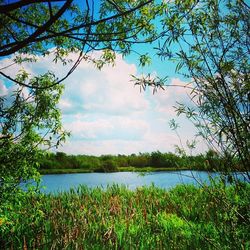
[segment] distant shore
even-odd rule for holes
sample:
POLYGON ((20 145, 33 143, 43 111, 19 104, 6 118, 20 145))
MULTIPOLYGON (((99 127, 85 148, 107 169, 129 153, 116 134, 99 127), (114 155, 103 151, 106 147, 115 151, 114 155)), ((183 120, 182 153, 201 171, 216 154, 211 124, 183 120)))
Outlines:
POLYGON ((162 168, 146 167, 142 168, 132 167, 120 167, 122 168, 118 168, 116 171, 112 171, 106 172, 101 170, 95 169, 71 169, 73 168, 65 169, 41 169, 39 170, 40 174, 44 175, 45 174, 64 174, 83 173, 101 173, 124 172, 153 172, 168 171, 172 171, 191 170, 188 168, 162 168))
MULTIPOLYGON (((225 159, 224 159, 214 151, 210 150, 206 154, 194 155, 196 156, 188 155, 179 155, 168 152, 169 153, 162 153, 158 151, 149 153, 143 153, 127 155, 103 155, 99 156, 83 155, 68 155, 62 152, 53 153, 49 152, 42 157, 39 163, 40 167, 39 172, 42 174, 56 174, 79 173, 94 173, 129 172, 147 172, 170 171, 190 170, 207 171, 213 172, 227 170, 225 159)), ((234 159, 235 163, 234 170, 240 171, 241 167, 238 163, 238 159, 234 159)))

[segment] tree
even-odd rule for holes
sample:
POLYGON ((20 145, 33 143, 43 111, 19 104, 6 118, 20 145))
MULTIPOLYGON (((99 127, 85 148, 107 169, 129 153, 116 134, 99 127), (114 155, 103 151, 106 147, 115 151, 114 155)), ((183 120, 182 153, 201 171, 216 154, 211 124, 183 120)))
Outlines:
MULTIPOLYGON (((244 171, 249 182, 250 156, 250 69, 249 62, 250 42, 249 38, 250 22, 250 8, 245 1, 222 0, 184 1, 174 0, 176 1, 166 1, 162 18, 162 31, 157 53, 162 60, 171 60, 177 63, 176 70, 191 82, 187 87, 191 89, 190 97, 193 104, 189 106, 179 103, 176 107, 177 114, 185 114, 194 124, 203 138, 207 141, 210 147, 223 155, 228 173, 233 170, 239 170, 244 171)), ((163 88, 168 86, 164 79, 136 79, 136 83, 145 87, 149 85, 155 88, 163 88)))
MULTIPOLYGON (((115 51, 125 55, 131 52, 131 47, 134 43, 149 42, 156 38, 152 22, 158 11, 157 6, 152 6, 152 0, 145 1, 111 0, 102 0, 97 3, 89 0, 76 1, 70 0, 32 0, 9 2, 0 0, 0 30, 1 34, 0 43, 0 56, 7 64, 0 67, 0 74, 5 83, 9 85, 7 93, 0 93, 0 199, 7 193, 12 193, 21 181, 37 177, 37 159, 43 155, 42 149, 58 146, 69 135, 63 129, 60 119, 60 111, 56 107, 63 90, 62 82, 72 73, 82 60, 92 63, 99 69, 106 63, 113 64, 116 56, 115 51), (31 75, 23 67, 24 63, 34 64, 42 57, 52 57, 54 63, 61 63, 70 67, 63 77, 59 78, 51 71, 38 75, 31 75), (11 75, 10 69, 14 66, 21 68, 17 74, 11 75), (99 50, 103 52, 99 59, 89 52, 99 50), (78 54, 77 58, 74 62, 68 57, 70 53, 78 54)), ((6 85, 1 85, 3 90, 6 85)))

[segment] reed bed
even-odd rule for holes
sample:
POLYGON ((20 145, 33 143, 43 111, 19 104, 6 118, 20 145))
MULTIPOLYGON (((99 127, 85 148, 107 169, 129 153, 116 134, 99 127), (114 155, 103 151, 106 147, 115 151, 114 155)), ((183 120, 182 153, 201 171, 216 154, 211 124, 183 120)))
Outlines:
POLYGON ((180 185, 168 191, 153 186, 138 188, 134 191, 129 190, 123 186, 112 185, 105 189, 97 188, 91 189, 81 185, 78 189, 63 193, 47 195, 32 193, 28 195, 24 193, 22 198, 5 205, 0 214, 0 249, 248 249, 250 245, 249 202, 250 184, 241 184, 240 189, 236 186, 226 187, 219 185, 199 187, 180 185))

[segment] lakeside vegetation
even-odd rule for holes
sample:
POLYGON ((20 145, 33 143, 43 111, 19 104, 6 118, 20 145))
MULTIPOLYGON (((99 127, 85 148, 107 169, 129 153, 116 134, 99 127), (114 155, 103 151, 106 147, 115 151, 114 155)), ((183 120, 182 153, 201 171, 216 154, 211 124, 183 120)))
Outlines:
MULTIPOLYGON (((162 153, 158 151, 150 153, 146 153, 132 154, 127 156, 125 155, 104 155, 100 156, 78 155, 68 155, 62 152, 52 153, 48 153, 46 157, 40 160, 40 168, 39 170, 42 174, 69 173, 104 172, 133 171, 143 172, 158 171, 184 170, 188 169, 210 171, 223 171, 226 165, 226 161, 214 151, 210 150, 206 154, 202 154, 194 156, 183 155, 181 156, 171 153, 162 153)), ((235 160, 235 166, 234 170, 240 170, 239 163, 237 166, 237 160, 235 160)))
POLYGON ((83 186, 69 192, 56 195, 49 195, 30 193, 25 195, 21 193, 6 205, 6 209, 1 211, 0 224, 0 245, 5 249, 204 249, 249 249, 250 245, 250 215, 249 211, 250 185, 245 183, 240 183, 236 185, 225 187, 221 182, 210 186, 204 186, 200 188, 192 186, 180 185, 168 191, 153 186, 138 188, 134 191, 129 190, 122 186, 111 186, 104 190, 100 188, 91 189, 83 186))
MULTIPOLYGON (((41 169, 39 170, 40 174, 44 175, 49 174, 65 174, 84 173, 94 173, 92 172, 101 173, 109 173, 106 171, 101 171, 98 169, 94 171, 90 169, 84 169, 80 168, 74 169, 70 168, 72 169, 65 168, 65 169, 60 168, 62 169, 41 169)), ((119 167, 114 171, 111 172, 152 172, 171 171, 175 171, 188 170, 188 168, 162 168, 146 167, 142 168, 132 167, 125 167, 119 168, 119 167)))
MULTIPOLYGON (((1 30, 0 47, 1 70, 0 98, 0 249, 157 249, 223 249, 250 249, 250 159, 249 94, 250 90, 249 39, 249 20, 250 6, 248 1, 225 0, 221 1, 207 0, 202 1, 178 0, 169 1, 87 0, 81 2, 76 0, 62 1, 43 0, 37 1, 0 1, 1 30), (191 102, 177 97, 175 109, 177 115, 185 115, 197 130, 197 136, 203 138, 211 148, 219 150, 220 156, 211 151, 207 155, 191 156, 157 152, 127 156, 68 156, 61 153, 44 155, 42 150, 60 146, 71 134, 62 127, 70 127, 75 115, 94 122, 96 117, 105 119, 105 115, 129 114, 131 105, 135 111, 147 111, 143 107, 124 102, 120 105, 99 105, 110 97, 104 93, 106 77, 97 77, 98 89, 105 94, 102 98, 95 97, 92 104, 79 102, 83 96, 88 95, 89 85, 93 87, 88 75, 81 71, 81 84, 79 95, 66 94, 62 100, 63 83, 83 61, 101 70, 104 65, 115 65, 117 56, 124 58, 129 55, 138 59, 131 61, 135 67, 151 66, 142 74, 136 70, 130 80, 142 90, 152 89, 154 93, 158 90, 181 86, 172 80, 179 79, 191 102), (124 187, 112 186, 106 189, 81 187, 77 190, 55 195, 42 194, 33 187, 25 192, 18 184, 31 179, 39 181, 39 171, 52 173, 83 172, 146 171, 184 168, 211 171, 223 171, 230 185, 226 186, 223 181, 200 187, 180 185, 168 191, 151 186, 131 191, 124 187), (230 172, 243 171, 246 175, 246 184, 231 178, 230 172), (64 115, 72 114, 62 121, 60 107, 64 115), (175 73, 171 72, 170 62, 175 64, 175 73), (148 47, 142 48, 143 43, 148 43, 148 47), (160 60, 153 63, 154 57, 160 60), (95 117, 88 117, 91 112, 95 117)), ((153 124, 154 118, 166 119, 169 113, 166 105, 171 98, 166 97, 164 101, 160 98, 158 110, 165 109, 159 116, 146 114, 152 125, 148 131, 155 141, 164 139, 159 137, 153 132, 159 128, 153 124)), ((88 126, 82 126, 83 134, 78 131, 73 140, 89 139, 88 126)), ((180 140, 187 136, 178 134, 178 124, 170 121, 170 128, 175 131, 180 140)), ((120 100, 114 86, 106 92, 120 100)), ((107 139, 114 138, 98 132, 95 139, 102 135, 107 139)), ((193 142, 189 142, 190 149, 194 146, 193 142)), ((71 88, 74 81, 71 77, 71 88)))

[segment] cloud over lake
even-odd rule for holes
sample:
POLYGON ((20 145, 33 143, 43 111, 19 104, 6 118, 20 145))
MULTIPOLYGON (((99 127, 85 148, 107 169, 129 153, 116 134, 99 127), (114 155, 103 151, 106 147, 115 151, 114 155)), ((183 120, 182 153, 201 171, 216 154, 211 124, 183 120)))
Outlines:
MULTIPOLYGON (((176 118, 173 106, 177 100, 181 102, 188 102, 188 90, 179 86, 183 86, 188 83, 182 81, 178 78, 174 78, 170 79, 169 83, 177 86, 162 90, 153 95, 151 89, 141 93, 139 88, 134 86, 131 75, 139 75, 141 74, 135 64, 128 63, 118 54, 114 67, 106 65, 100 71, 90 63, 82 61, 74 73, 67 78, 64 83, 65 87, 64 93, 58 105, 62 112, 63 124, 66 129, 71 132, 71 136, 65 144, 58 149, 71 154, 90 154, 94 155, 107 154, 126 154, 142 152, 149 152, 159 150, 164 152, 169 151, 174 151, 174 145, 179 143, 178 138, 169 127, 169 122, 172 118, 176 118)), ((39 58, 38 63, 23 65, 32 74, 43 73, 47 70, 55 71, 56 75, 61 76, 67 73, 68 66, 64 67, 60 63, 52 64, 49 58, 39 58)), ((179 133, 180 133, 185 144, 186 139, 191 140, 196 132, 189 122, 184 118, 177 118, 181 126, 179 133)), ((8 93, 8 85, 2 80, 0 83, 0 93, 8 93)), ((8 71, 17 72, 17 68, 13 69, 9 68, 8 71)), ((71 54, 71 59, 75 59, 77 55, 71 54)))

